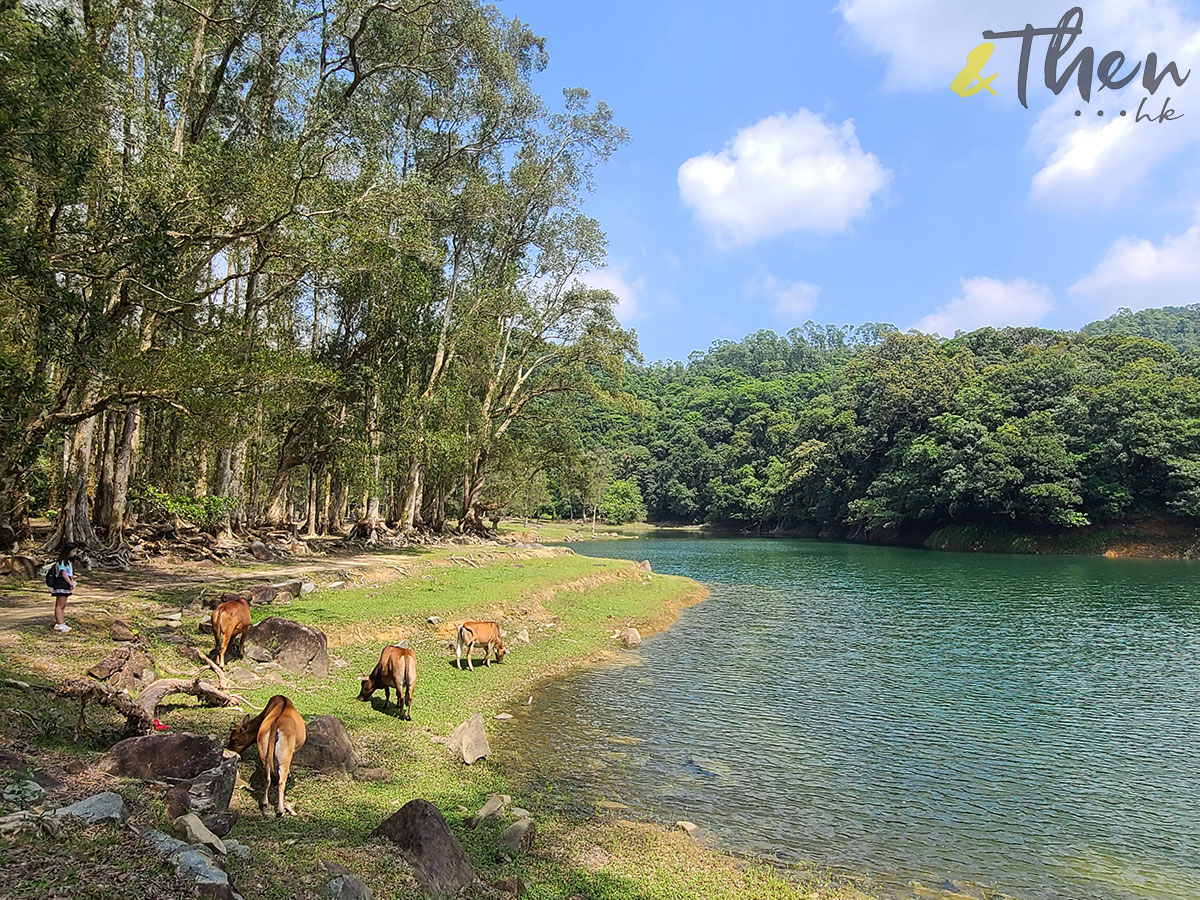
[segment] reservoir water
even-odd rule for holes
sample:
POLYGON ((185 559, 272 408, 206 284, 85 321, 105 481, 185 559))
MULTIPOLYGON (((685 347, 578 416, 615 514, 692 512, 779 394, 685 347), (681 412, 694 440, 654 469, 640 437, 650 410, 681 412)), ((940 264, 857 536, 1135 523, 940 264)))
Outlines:
POLYGON ((907 897, 928 888, 1000 894, 1026 900, 1196 900, 1200 890, 1200 564, 1178 561, 954 554, 798 540, 688 538, 574 544, 580 554, 650 560, 655 571, 688 575, 706 584, 712 596, 618 664, 590 670, 547 687, 511 726, 542 777, 563 789, 628 805, 639 815, 668 822, 691 819, 724 849, 791 862, 808 861, 870 878, 881 892, 907 897))

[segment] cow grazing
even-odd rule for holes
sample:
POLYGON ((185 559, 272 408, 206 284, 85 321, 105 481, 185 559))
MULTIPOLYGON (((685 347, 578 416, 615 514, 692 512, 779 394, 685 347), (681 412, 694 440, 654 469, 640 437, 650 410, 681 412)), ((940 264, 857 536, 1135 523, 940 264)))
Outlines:
POLYGON ((239 656, 244 650, 245 635, 250 626, 251 618, 249 603, 245 598, 236 597, 220 603, 212 612, 210 620, 215 639, 214 654, 218 666, 224 668, 226 654, 232 641, 237 637, 239 656))
POLYGON ((275 695, 270 699, 262 712, 256 716, 247 716, 231 729, 227 748, 240 754, 252 743, 256 744, 264 775, 265 785, 260 808, 266 816, 271 814, 269 796, 272 783, 277 785, 277 814, 282 817, 285 813, 296 815, 294 808, 285 802, 285 789, 294 753, 304 745, 306 738, 306 727, 303 719, 290 699, 281 695, 275 695))
POLYGON ((462 660, 465 654, 469 670, 473 671, 472 655, 476 644, 485 646, 485 665, 489 666, 493 650, 497 662, 501 662, 507 651, 500 634, 500 628, 496 622, 486 622, 474 621, 464 623, 458 630, 456 645, 456 657, 458 669, 462 669, 462 660))
POLYGON ((412 698, 417 678, 417 661, 414 651, 407 646, 389 645, 383 649, 379 661, 371 674, 362 676, 359 700, 370 701, 375 691, 381 688, 385 691, 385 709, 389 701, 391 689, 395 689, 401 716, 412 722, 412 698))

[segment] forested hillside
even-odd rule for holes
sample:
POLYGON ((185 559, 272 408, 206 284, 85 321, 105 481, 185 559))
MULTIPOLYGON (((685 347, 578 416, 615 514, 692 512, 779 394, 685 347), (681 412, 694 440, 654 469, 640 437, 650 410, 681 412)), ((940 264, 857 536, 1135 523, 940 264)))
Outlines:
POLYGON ((1200 514, 1200 357, 1142 337, 1054 332, 1031 328, 985 329, 947 341, 875 326, 863 329, 822 329, 810 325, 781 336, 763 331, 737 343, 719 343, 688 362, 642 368, 630 377, 642 414, 608 416, 599 431, 611 449, 616 474, 639 485, 652 521, 719 522, 751 528, 806 527, 832 534, 897 533, 909 526, 933 527, 957 523, 1008 523, 1018 527, 1075 526, 1144 514, 1193 517, 1200 514))
POLYGON ((0 13, 0 460, 0 544, 28 535, 30 512, 55 517, 49 551, 67 542, 118 555, 133 519, 190 522, 227 539, 249 526, 304 522, 306 534, 348 529, 369 540, 385 529, 442 528, 448 514, 470 531, 504 498, 497 480, 513 458, 569 458, 575 450, 571 397, 600 394, 636 345, 612 315, 613 295, 579 286, 574 277, 604 259, 604 235, 579 209, 592 172, 625 138, 606 107, 578 88, 547 104, 530 89, 530 77, 548 61, 541 36, 474 0, 322 1, 223 0, 148 5, 103 0, 81 4, 3 4, 0 13))
POLYGON ((1179 307, 1150 308, 1134 312, 1126 308, 1106 319, 1091 323, 1081 330, 1089 336, 1113 334, 1147 337, 1174 347, 1182 352, 1200 350, 1200 303, 1179 307))

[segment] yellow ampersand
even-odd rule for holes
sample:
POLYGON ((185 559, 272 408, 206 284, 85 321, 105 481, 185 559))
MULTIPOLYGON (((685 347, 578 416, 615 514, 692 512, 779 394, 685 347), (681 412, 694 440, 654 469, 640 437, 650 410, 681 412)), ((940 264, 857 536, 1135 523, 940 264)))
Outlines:
POLYGON ((991 83, 998 75, 993 74, 984 78, 982 74, 982 69, 987 63, 994 49, 994 43, 984 42, 972 49, 968 55, 967 65, 961 70, 951 83, 951 90, 963 97, 972 96, 986 88, 993 96, 997 94, 991 83))

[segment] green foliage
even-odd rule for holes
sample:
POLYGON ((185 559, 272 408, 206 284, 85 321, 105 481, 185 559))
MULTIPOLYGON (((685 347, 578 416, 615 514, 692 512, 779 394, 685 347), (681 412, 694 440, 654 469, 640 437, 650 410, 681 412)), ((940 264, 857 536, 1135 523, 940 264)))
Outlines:
POLYGON ((1108 318, 1088 324, 1081 331, 1088 336, 1121 335, 1145 337, 1173 347, 1181 352, 1200 351, 1200 302, 1185 306, 1144 309, 1136 312, 1124 307, 1108 318))
POLYGON ((615 480, 604 493, 600 503, 600 513, 606 521, 618 525, 642 521, 646 518, 647 512, 640 490, 633 480, 615 480))
POLYGON ((633 371, 628 380, 641 408, 595 422, 594 439, 611 448, 617 476, 639 484, 651 521, 686 523, 705 521, 760 528, 804 528, 834 534, 895 534, 958 524, 1032 529, 1069 528, 1136 515, 1200 515, 1200 389, 1194 360, 1155 340, 1114 334, 1094 337, 1039 329, 984 329, 947 341, 873 326, 854 344, 836 340, 846 329, 824 332, 812 325, 782 337, 763 331, 738 342, 719 342, 706 354, 694 354, 687 364, 656 365, 633 371))
POLYGON ((205 496, 197 498, 185 495, 170 494, 148 483, 138 483, 133 486, 131 493, 153 517, 172 519, 176 518, 201 528, 213 528, 226 519, 234 503, 231 498, 224 496, 205 496))

